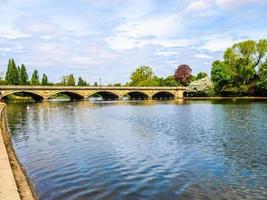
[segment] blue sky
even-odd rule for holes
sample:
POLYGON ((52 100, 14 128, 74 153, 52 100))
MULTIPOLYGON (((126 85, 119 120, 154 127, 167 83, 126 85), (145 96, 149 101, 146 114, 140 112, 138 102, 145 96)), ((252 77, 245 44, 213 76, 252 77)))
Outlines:
POLYGON ((17 64, 25 64, 31 73, 36 67, 40 74, 46 73, 51 81, 59 81, 62 75, 72 73, 76 76, 81 76, 91 83, 98 81, 100 76, 104 83, 124 82, 128 81, 130 74, 137 66, 146 65, 152 67, 156 75, 165 76, 172 74, 179 64, 189 64, 195 74, 201 71, 210 72, 212 60, 221 59, 225 48, 236 42, 248 39, 254 39, 267 38, 267 0, 138 0, 31 0, 0 0, 0 71, 5 72, 8 58, 14 58, 17 64))

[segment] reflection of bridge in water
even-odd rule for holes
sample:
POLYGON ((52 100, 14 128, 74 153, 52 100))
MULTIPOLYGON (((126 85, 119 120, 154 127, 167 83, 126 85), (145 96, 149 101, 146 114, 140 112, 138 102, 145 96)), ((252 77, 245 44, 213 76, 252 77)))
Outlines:
POLYGON ((0 90, 2 98, 6 98, 9 94, 22 94, 30 96, 35 100, 41 101, 46 101, 50 99, 54 96, 60 94, 64 94, 68 96, 72 100, 77 100, 88 99, 94 96, 101 96, 103 100, 121 100, 125 97, 128 97, 129 99, 142 100, 156 99, 160 100, 171 99, 179 99, 183 98, 184 92, 188 89, 185 87, 90 87, 68 86, 0 86, 0 90))

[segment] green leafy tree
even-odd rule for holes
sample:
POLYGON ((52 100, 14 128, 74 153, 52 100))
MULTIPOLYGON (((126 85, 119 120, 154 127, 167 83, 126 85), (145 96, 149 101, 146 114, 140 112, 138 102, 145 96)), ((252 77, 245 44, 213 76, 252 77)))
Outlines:
POLYGON ((38 71, 37 70, 33 70, 35 71, 33 72, 30 84, 33 85, 40 85, 39 76, 38 71))
POLYGON ((49 85, 48 78, 46 74, 43 74, 42 79, 42 85, 45 86, 49 85))
POLYGON ((205 72, 199 72, 196 77, 196 80, 199 80, 209 75, 205 72))
POLYGON ((163 77, 156 77, 156 81, 157 81, 159 86, 175 87, 180 85, 178 81, 175 81, 177 80, 173 77, 175 76, 169 76, 165 78, 163 77))
POLYGON ((67 84, 69 86, 75 86, 75 79, 73 75, 74 74, 70 74, 68 77, 67 84))
POLYGON ((155 76, 153 72, 152 68, 151 68, 147 66, 140 66, 131 74, 129 86, 142 86, 140 87, 147 86, 158 86, 158 82, 156 81, 155 76))
POLYGON ((218 93, 222 94, 226 92, 229 92, 233 94, 239 94, 244 95, 250 93, 251 88, 255 87, 257 80, 259 75, 257 73, 260 66, 266 61, 267 45, 267 40, 260 40, 258 41, 249 40, 234 44, 232 47, 227 49, 224 54, 224 61, 214 61, 211 72, 212 79, 215 83, 215 88, 218 93))
POLYGON ((214 83, 216 93, 219 94, 223 91, 224 87, 225 87, 231 83, 232 82, 231 78, 232 76, 231 69, 227 69, 230 68, 222 62, 217 60, 212 63, 211 75, 211 79, 214 83))
POLYGON ((78 81, 77 85, 80 86, 87 86, 87 82, 86 81, 81 78, 83 77, 79 77, 78 80, 78 81))
POLYGON ((9 59, 6 75, 5 80, 6 80, 8 84, 13 85, 19 85, 19 77, 18 70, 15 63, 13 59, 9 60, 11 59, 9 59))
POLYGON ((257 84, 257 85, 259 89, 259 91, 258 91, 260 95, 267 95, 267 61, 261 65, 259 69, 259 80, 257 84))
POLYGON ((20 70, 20 85, 27 85, 28 83, 28 76, 25 65, 23 64, 22 63, 20 70))

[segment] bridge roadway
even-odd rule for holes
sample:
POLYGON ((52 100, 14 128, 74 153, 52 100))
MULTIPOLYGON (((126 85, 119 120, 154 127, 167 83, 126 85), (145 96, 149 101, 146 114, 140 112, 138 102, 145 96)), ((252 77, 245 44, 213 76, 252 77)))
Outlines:
POLYGON ((8 95, 13 94, 23 94, 31 96, 34 99, 40 101, 47 101, 55 95, 60 94, 64 94, 68 95, 71 99, 75 100, 88 99, 92 96, 98 95, 102 96, 102 100, 118 100, 123 99, 123 97, 127 96, 131 99, 137 99, 141 100, 152 99, 179 99, 183 98, 184 92, 188 89, 185 87, 99 87, 81 86, 83 87, 77 86, 0 86, 0 90, 2 98, 7 98, 8 95))

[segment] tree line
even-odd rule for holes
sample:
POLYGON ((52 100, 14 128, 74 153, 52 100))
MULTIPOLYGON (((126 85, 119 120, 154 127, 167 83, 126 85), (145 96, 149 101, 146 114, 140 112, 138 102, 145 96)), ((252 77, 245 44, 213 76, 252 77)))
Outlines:
MULTIPOLYGON (((192 70, 190 66, 186 64, 179 65, 173 74, 166 77, 160 77, 155 75, 151 67, 147 66, 140 66, 131 74, 129 82, 125 84, 118 83, 106 85, 109 86, 137 86, 141 87, 148 86, 188 86, 189 91, 187 95, 192 96, 267 96, 267 39, 262 39, 258 41, 250 40, 237 43, 226 49, 223 56, 223 60, 217 60, 212 63, 210 76, 205 72, 199 72, 195 77, 192 73, 192 70)), ((6 74, 4 80, 0 80, 0 84, 11 85, 44 85, 81 86, 89 86, 89 83, 81 77, 78 78, 77 84, 73 74, 66 75, 62 77, 59 83, 50 83, 46 74, 43 74, 41 80, 39 78, 39 74, 37 70, 33 71, 30 80, 25 65, 17 66, 13 59, 9 59, 6 74)), ((93 86, 99 86, 96 81, 93 86)))
MULTIPOLYGON (((48 77, 45 73, 43 74, 41 79, 40 79, 38 70, 35 69, 32 74, 30 79, 25 65, 23 64, 17 66, 14 60, 15 59, 9 59, 5 76, 5 79, 1 79, 0 82, 1 85, 26 85, 39 86, 37 85, 48 86, 58 85, 65 86, 74 86, 76 85, 76 81, 73 74, 66 75, 61 78, 61 82, 55 84, 51 82, 49 82, 48 77)), ((79 77, 78 80, 77 85, 80 86, 85 86, 90 85, 81 77, 79 77)))

